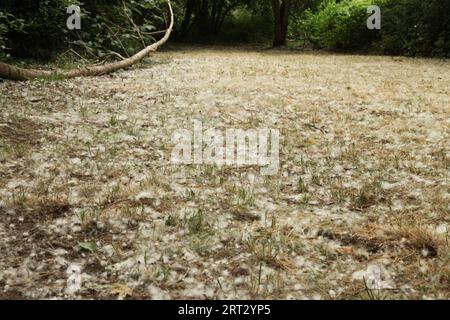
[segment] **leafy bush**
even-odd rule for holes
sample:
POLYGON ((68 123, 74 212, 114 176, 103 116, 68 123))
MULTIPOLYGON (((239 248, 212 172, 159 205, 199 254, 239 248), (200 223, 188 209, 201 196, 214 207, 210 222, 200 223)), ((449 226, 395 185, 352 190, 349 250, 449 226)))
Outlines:
POLYGON ((382 37, 379 45, 389 54, 404 54, 413 56, 417 55, 436 56, 445 56, 450 57, 450 1, 446 0, 384 0, 383 17, 382 37))
POLYGON ((15 18, 14 16, 9 13, 0 10, 0 57, 7 56, 6 52, 8 47, 8 40, 7 36, 8 32, 13 30, 16 31, 21 31, 24 26, 23 20, 15 18))
POLYGON ((310 10, 307 10, 299 24, 299 28, 305 31, 305 36, 316 48, 341 49, 349 50, 354 49, 362 49, 368 47, 378 35, 378 31, 368 30, 366 25, 367 17, 367 8, 375 2, 372 0, 346 0, 339 2, 327 0, 320 6, 318 11, 314 12, 310 10))
POLYGON ((245 8, 240 8, 233 11, 231 15, 227 18, 221 31, 220 40, 221 41, 233 43, 260 43, 270 41, 273 35, 273 24, 272 17, 269 12, 255 12, 245 8))
POLYGON ((436 56, 450 56, 450 1, 446 0, 346 0, 339 1, 335 0, 325 0, 317 11, 308 10, 296 23, 298 29, 302 30, 302 36, 317 48, 353 50, 376 49, 388 54, 394 54, 436 56), (382 29, 379 31, 367 29, 366 23, 368 16, 367 7, 373 4, 380 6, 382 18, 382 29))
POLYGON ((164 25, 164 20, 161 12, 156 8, 160 1, 150 0, 144 0, 136 1, 132 0, 127 2, 121 1, 97 1, 93 4, 87 4, 83 7, 86 11, 86 16, 84 19, 84 26, 78 36, 74 43, 78 48, 95 56, 102 56, 112 52, 117 53, 123 56, 129 56, 155 40, 153 35, 156 30, 155 24, 164 25))
POLYGON ((45 60, 52 59, 58 54, 72 47, 81 53, 96 57, 115 52, 122 56, 131 55, 145 44, 154 41, 153 34, 155 24, 163 25, 162 12, 157 9, 161 0, 79 0, 3 0, 0 4, 0 12, 9 12, 19 21, 24 21, 24 26, 20 29, 10 27, 13 16, 3 14, 0 18, 0 45, 12 55, 18 57, 45 60), (69 31, 66 26, 68 15, 66 10, 69 5, 79 5, 82 10, 82 29, 69 31))
POLYGON ((4 12, 0 11, 0 55, 5 52, 6 46, 6 34, 8 30, 6 18, 6 14, 4 12))
MULTIPOLYGON (((49 58, 65 45, 68 30, 63 27, 67 18, 66 11, 67 6, 77 2, 66 0, 42 0, 38 1, 32 0, 3 0, 0 9, 10 13, 17 19, 25 23, 22 29, 9 28, 7 35, 11 54, 24 57, 43 58, 49 58)), ((10 16, 7 20, 11 21, 10 16)))

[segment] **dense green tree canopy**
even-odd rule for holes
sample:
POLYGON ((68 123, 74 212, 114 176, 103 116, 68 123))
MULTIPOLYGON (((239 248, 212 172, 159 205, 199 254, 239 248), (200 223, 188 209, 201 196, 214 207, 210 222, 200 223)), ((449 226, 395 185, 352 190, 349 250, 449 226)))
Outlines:
MULTIPOLYGON (((173 0, 176 18, 176 28, 172 41, 225 43, 230 41, 234 43, 258 42, 264 44, 284 45, 290 40, 305 46, 335 50, 375 50, 380 53, 436 56, 450 56, 450 2, 445 0, 249 0, 173 0), (380 6, 382 13, 382 30, 368 30, 366 26, 367 7, 373 4, 380 6)), ((111 56, 126 56, 159 37, 158 31, 164 29, 167 23, 167 13, 159 0, 3 0, 0 5, 0 50, 2 55, 48 59, 70 49, 88 58, 111 56), (71 3, 82 7, 82 29, 69 31, 64 25, 68 16, 65 10, 71 3)))

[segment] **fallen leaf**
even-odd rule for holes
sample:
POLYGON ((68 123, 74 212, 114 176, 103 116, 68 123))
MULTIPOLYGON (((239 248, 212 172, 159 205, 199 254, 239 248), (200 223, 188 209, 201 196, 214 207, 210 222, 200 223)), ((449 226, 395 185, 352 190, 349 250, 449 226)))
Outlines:
POLYGON ((116 283, 112 285, 111 290, 111 294, 116 295, 118 295, 118 297, 121 301, 122 300, 129 296, 132 296, 133 291, 131 288, 124 284, 122 284, 116 283))
POLYGON ((351 247, 341 247, 335 250, 337 251, 337 252, 341 254, 353 254, 353 248, 351 247))
POLYGON ((94 253, 97 249, 97 245, 93 242, 79 242, 78 245, 81 249, 87 251, 91 253, 94 253))

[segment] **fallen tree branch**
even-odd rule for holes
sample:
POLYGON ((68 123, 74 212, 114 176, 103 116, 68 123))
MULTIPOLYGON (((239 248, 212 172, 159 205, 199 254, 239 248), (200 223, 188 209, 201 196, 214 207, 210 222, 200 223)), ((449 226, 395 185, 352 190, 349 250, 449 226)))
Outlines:
POLYGON ((21 68, 0 62, 0 78, 18 81, 24 81, 39 78, 49 78, 53 77, 66 79, 84 76, 97 76, 115 72, 115 71, 129 67, 140 61, 150 54, 158 50, 161 46, 165 44, 169 38, 173 29, 174 23, 174 15, 170 0, 167 0, 171 18, 171 21, 169 26, 165 33, 164 37, 155 43, 146 47, 131 57, 109 64, 98 66, 89 66, 81 68, 66 70, 57 69, 53 71, 33 69, 27 69, 21 68))
POLYGON ((120 54, 114 51, 109 51, 108 53, 101 56, 99 57, 104 58, 102 57, 113 55, 120 58, 121 59, 128 59, 126 58, 120 54))

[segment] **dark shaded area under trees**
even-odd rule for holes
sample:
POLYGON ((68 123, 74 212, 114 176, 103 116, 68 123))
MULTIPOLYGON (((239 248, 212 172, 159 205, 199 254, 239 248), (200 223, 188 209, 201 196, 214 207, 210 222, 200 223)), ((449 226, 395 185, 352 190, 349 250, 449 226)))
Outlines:
MULTIPOLYGON (((292 43, 305 47, 316 49, 371 52, 400 55, 450 57, 450 1, 446 0, 250 0, 174 0, 175 28, 171 41, 180 41, 190 43, 229 43, 235 45, 250 43, 266 46, 282 46, 292 43), (368 16, 367 7, 373 4, 380 5, 382 12, 382 30, 367 30, 366 23, 368 16)), ((23 59, 52 60, 69 50, 87 59, 129 57, 147 45, 160 39, 168 23, 167 12, 164 7, 164 1, 152 0, 3 0, 0 5, 0 56, 23 59), (82 30, 69 30, 65 27, 68 16, 65 9, 72 4, 79 5, 82 10, 82 30)))

